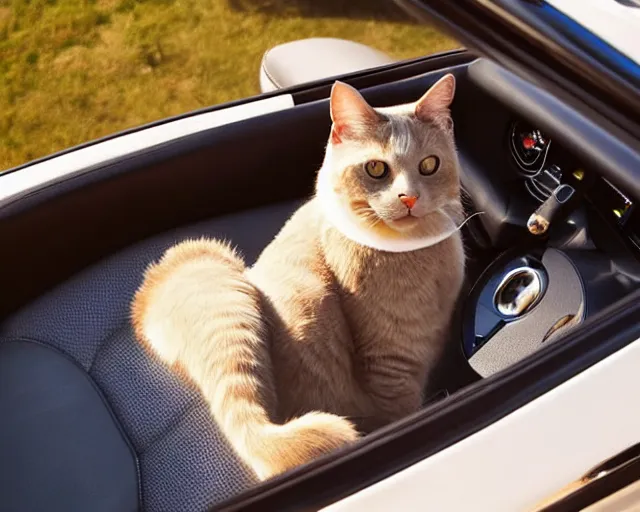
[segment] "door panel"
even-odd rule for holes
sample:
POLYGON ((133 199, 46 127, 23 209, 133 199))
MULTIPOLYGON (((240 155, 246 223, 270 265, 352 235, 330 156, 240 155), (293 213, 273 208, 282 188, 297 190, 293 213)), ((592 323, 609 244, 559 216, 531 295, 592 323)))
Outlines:
POLYGON ((636 443, 640 438, 640 410, 637 406, 637 391, 640 387, 640 338, 631 344, 495 423, 452 446, 378 483, 324 509, 328 512, 407 510, 459 511, 472 509, 476 512, 509 512, 530 510, 565 483, 576 479, 593 466, 636 443))

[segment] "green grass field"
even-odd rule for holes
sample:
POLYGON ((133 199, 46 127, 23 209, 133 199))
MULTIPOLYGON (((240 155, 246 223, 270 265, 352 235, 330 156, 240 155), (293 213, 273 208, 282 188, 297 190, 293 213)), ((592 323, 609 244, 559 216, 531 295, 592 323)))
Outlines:
POLYGON ((426 26, 413 23, 389 0, 186 0, 0 0, 0 170, 112 132, 176 114, 259 93, 258 70, 263 52, 273 45, 296 39, 317 36, 339 37, 365 43, 399 58, 408 58, 456 47, 457 43, 426 26))

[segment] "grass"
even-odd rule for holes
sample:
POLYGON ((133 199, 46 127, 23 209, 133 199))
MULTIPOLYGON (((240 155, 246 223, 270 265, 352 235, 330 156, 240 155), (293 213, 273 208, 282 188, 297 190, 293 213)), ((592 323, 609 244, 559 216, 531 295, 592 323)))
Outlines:
POLYGON ((389 0, 170 0, 0 0, 0 171, 73 145, 130 127, 191 110, 259 93, 258 72, 262 54, 270 47, 286 41, 315 36, 338 37, 362 42, 386 52, 397 58, 408 58, 457 47, 456 43, 429 27, 413 23, 389 0))

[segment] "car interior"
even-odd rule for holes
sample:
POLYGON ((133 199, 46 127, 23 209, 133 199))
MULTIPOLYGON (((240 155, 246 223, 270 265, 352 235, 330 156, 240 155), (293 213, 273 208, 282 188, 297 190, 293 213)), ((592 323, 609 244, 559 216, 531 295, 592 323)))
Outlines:
MULTIPOLYGON (((257 480, 227 445, 197 390, 148 355, 133 337, 128 307, 146 266, 172 244, 189 237, 207 236, 230 239, 252 263, 299 204, 313 193, 314 176, 321 163, 330 125, 328 101, 332 80, 326 79, 287 88, 295 107, 195 133, 92 168, 43 188, 0 208, 0 411, 0 445, 3 456, 0 495, 8 510, 201 510, 233 502, 257 485, 257 480)), ((562 342, 567 332, 637 290, 640 284, 640 186, 627 170, 635 161, 620 144, 548 92, 490 61, 461 50, 355 72, 340 78, 357 88, 374 107, 415 101, 439 78, 449 72, 456 76, 457 89, 452 111, 461 166, 464 204, 469 216, 479 212, 462 228, 468 260, 465 288, 459 299, 448 352, 425 397, 424 415, 436 404, 454 400, 469 386, 524 361, 545 346, 562 342)), ((267 96, 282 92, 274 86, 267 96)))

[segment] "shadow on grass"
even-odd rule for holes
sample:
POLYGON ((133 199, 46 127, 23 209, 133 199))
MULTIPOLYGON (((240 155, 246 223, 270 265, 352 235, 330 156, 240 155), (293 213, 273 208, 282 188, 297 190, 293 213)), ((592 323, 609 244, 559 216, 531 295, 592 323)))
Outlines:
POLYGON ((252 12, 281 17, 328 18, 343 18, 398 22, 415 24, 417 22, 407 14, 391 0, 228 0, 229 6, 234 10, 241 12, 252 12))

